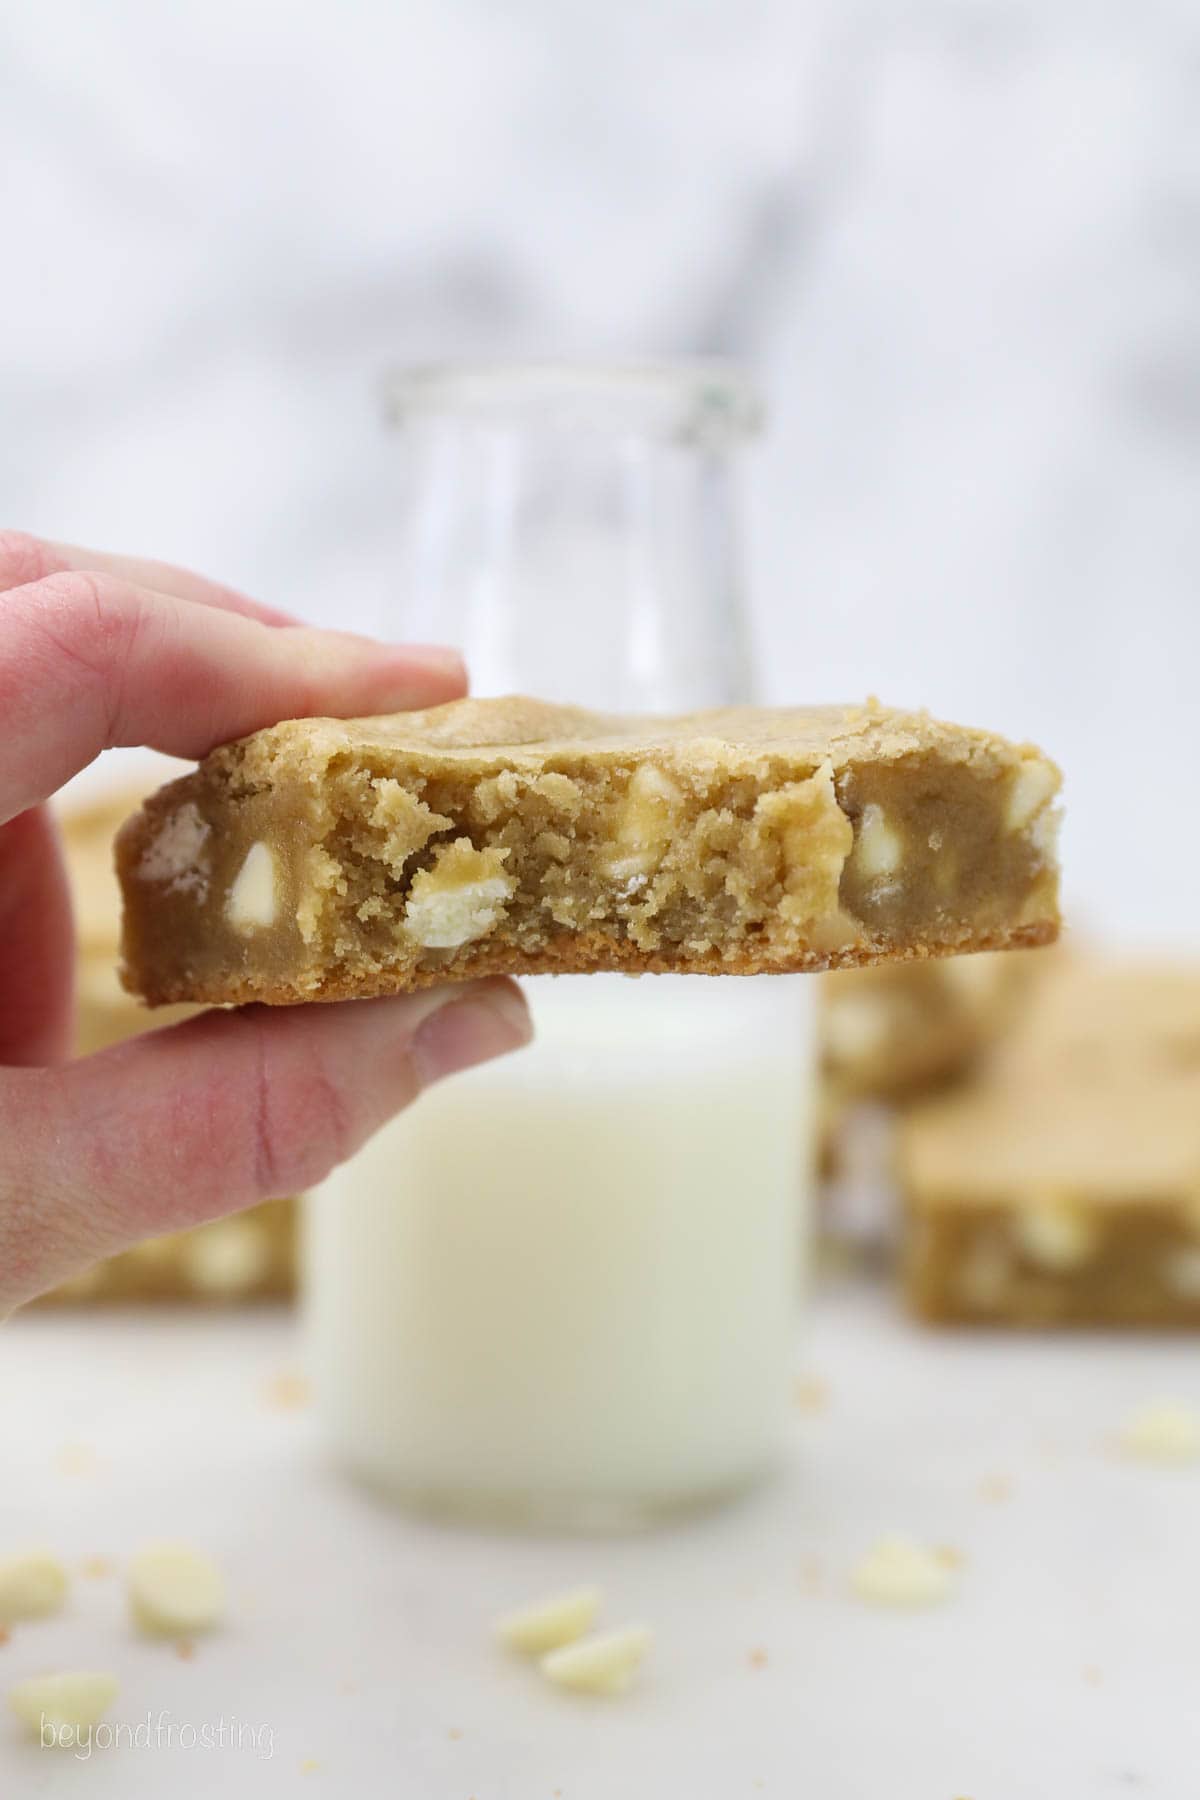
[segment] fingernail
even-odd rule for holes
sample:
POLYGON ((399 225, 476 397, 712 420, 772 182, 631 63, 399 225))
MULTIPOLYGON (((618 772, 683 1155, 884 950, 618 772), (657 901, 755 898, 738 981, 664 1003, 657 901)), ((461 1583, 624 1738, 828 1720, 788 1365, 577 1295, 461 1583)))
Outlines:
POLYGON ((466 682, 466 670, 463 658, 459 651, 451 647, 435 645, 407 644, 400 647, 400 654, 407 663, 459 682, 466 682))
POLYGON ((412 1056, 423 1087, 441 1079, 522 1047, 531 1037, 532 1029, 527 1007, 519 991, 505 982, 480 984, 465 991, 462 996, 450 999, 422 1022, 412 1041, 412 1056))

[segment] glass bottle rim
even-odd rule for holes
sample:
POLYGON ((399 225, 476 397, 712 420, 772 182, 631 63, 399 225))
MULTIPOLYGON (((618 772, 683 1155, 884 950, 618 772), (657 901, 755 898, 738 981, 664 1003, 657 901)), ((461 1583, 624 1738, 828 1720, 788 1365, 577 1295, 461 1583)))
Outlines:
POLYGON ((737 366, 714 360, 667 359, 640 361, 452 361, 401 366, 389 372, 384 380, 384 403, 388 421, 400 427, 420 417, 438 416, 496 425, 529 427, 566 424, 650 437, 683 444, 727 445, 758 433, 763 421, 763 402, 755 382, 737 366))

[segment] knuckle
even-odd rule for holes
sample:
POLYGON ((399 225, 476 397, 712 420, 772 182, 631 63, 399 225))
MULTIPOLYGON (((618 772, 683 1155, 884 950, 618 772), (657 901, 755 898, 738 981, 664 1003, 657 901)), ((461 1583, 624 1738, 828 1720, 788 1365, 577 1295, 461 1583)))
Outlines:
POLYGON ((63 565, 60 557, 41 540, 29 533, 10 529, 0 529, 0 592, 36 582, 62 569, 63 565))
POLYGON ((38 579, 35 595, 45 610, 59 612, 81 627, 95 626, 112 628, 119 625, 127 611, 126 594, 119 584, 111 582, 109 578, 84 570, 53 570, 38 579))
POLYGON ((62 662, 72 668, 88 690, 93 690, 104 715, 106 742, 116 741, 122 712, 125 675, 143 623, 137 596, 126 585, 105 575, 87 571, 65 570, 44 577, 28 590, 29 616, 62 662))
POLYGON ((283 1197, 323 1179, 351 1148, 349 1112, 346 1099, 315 1045, 292 1048, 286 1055, 273 1054, 271 1034, 260 1028, 253 1098, 254 1185, 261 1198, 283 1197))

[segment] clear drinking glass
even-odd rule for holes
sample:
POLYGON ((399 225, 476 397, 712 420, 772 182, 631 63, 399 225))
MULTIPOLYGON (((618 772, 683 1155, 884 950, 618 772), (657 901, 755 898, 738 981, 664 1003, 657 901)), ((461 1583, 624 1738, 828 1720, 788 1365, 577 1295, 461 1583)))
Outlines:
MULTIPOLYGON (((723 978, 538 977, 526 983, 539 1036, 530 1049, 442 1084, 386 1129, 311 1202, 310 1301, 318 1400, 327 1435, 344 1464, 403 1502, 475 1518, 584 1527, 634 1524, 735 1493, 771 1466, 785 1413, 808 1167, 810 990, 802 977, 723 978)), ((378 623, 388 635, 461 644, 478 694, 520 691, 615 711, 676 711, 734 703, 750 697, 737 505, 737 454, 760 420, 758 399, 738 373, 714 366, 422 368, 397 375, 388 391, 401 465, 396 615, 378 623)))

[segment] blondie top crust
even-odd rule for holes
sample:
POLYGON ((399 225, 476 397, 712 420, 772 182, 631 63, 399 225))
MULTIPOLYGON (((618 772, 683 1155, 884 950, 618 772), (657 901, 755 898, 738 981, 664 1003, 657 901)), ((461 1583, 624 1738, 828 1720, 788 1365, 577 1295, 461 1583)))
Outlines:
POLYGON ((1067 960, 1053 965, 1020 1027, 967 1085, 913 1108, 901 1125, 898 1161, 906 1203, 904 1258, 907 1293, 914 1311, 929 1319, 1022 1324, 1123 1324, 1200 1326, 1200 968, 1188 965, 1104 964, 1067 960))
POLYGON ((156 793, 118 835, 117 860, 125 897, 123 980, 153 1004, 176 1001, 285 1003, 381 994, 491 972, 681 971, 742 974, 816 969, 1051 941, 1058 931, 1054 825, 1059 772, 1033 747, 879 706, 723 710, 670 718, 605 716, 521 698, 458 701, 429 711, 367 719, 289 721, 212 752, 195 772, 156 793))

